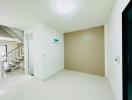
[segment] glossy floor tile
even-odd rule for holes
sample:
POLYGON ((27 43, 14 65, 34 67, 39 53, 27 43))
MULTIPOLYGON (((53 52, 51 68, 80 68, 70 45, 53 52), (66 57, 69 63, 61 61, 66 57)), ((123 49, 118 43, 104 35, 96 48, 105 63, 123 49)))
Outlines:
MULTIPOLYGON (((111 89, 108 84, 105 78, 103 77, 92 75, 67 70, 63 70, 65 71, 60 72, 46 80, 45 81, 39 80, 38 79, 27 76, 21 76, 21 82, 18 82, 13 85, 6 88, 4 89, 1 85, 0 94, 0 100, 114 100, 113 95, 111 89)), ((15 79, 14 77, 14 81, 18 79, 18 77, 15 79)), ((9 81, 9 85, 12 80, 9 81)))

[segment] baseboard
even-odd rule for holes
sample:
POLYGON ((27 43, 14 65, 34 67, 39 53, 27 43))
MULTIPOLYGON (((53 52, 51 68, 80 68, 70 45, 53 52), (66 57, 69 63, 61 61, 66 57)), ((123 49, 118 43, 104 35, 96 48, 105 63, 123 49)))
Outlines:
POLYGON ((116 100, 116 96, 113 89, 111 85, 111 83, 108 78, 108 77, 105 76, 105 78, 107 82, 110 87, 111 90, 114 97, 114 100, 116 100))
POLYGON ((57 71, 49 76, 44 78, 43 81, 49 80, 50 79, 57 74, 63 71, 65 69, 61 69, 57 71))

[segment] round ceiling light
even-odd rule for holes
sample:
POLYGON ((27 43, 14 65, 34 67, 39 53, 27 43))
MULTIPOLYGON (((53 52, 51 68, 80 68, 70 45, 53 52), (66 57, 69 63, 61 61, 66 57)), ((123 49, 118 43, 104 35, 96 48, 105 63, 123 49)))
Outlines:
POLYGON ((57 0, 56 6, 59 13, 66 15, 67 14, 71 14, 69 13, 73 12, 74 8, 74 5, 72 1, 70 0, 57 0))

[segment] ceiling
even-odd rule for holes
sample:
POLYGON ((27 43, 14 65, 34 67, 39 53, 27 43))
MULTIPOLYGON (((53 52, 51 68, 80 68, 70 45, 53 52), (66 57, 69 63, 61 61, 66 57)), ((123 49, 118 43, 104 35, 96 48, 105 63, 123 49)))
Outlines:
POLYGON ((13 27, 21 29, 26 29, 30 27, 40 23, 44 23, 49 25, 61 31, 66 32, 70 32, 84 29, 97 26, 104 25, 107 21, 111 12, 112 6, 113 8, 113 2, 116 0, 72 0, 76 7, 73 14, 72 12, 71 14, 65 16, 58 13, 55 5, 56 1, 57 0, 1 0, 0 3, 0 24, 3 25, 11 27, 13 27))

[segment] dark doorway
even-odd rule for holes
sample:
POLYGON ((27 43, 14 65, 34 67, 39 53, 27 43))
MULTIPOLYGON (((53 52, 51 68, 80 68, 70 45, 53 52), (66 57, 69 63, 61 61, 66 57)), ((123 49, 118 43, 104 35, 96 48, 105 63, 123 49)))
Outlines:
POLYGON ((123 17, 123 40, 122 38, 123 42, 123 100, 132 100, 132 3, 131 1, 123 12, 122 19, 123 17))

